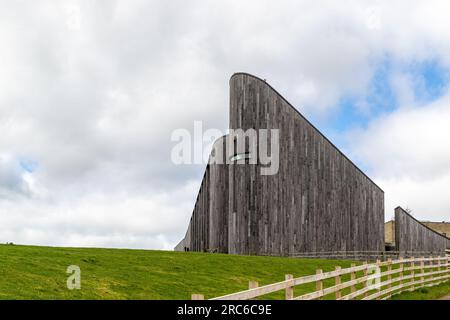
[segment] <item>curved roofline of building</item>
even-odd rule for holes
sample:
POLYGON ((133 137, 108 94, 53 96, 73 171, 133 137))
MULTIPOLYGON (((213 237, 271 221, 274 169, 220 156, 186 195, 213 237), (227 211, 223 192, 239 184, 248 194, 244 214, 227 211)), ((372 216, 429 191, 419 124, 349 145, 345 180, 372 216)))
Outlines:
POLYGON ((302 118, 310 125, 327 141, 346 159, 360 172, 379 189, 384 193, 383 189, 382 189, 364 172, 351 160, 333 143, 315 126, 304 116, 300 112, 282 95, 266 81, 258 77, 248 73, 244 72, 236 72, 231 76, 229 81, 236 76, 243 75, 251 77, 263 83, 272 90, 280 97, 302 118))
POLYGON ((400 206, 399 206, 395 208, 397 209, 401 209, 403 213, 407 215, 408 217, 412 219, 425 228, 438 235, 448 240, 450 240, 448 237, 438 232, 437 232, 421 222, 410 214, 400 206))

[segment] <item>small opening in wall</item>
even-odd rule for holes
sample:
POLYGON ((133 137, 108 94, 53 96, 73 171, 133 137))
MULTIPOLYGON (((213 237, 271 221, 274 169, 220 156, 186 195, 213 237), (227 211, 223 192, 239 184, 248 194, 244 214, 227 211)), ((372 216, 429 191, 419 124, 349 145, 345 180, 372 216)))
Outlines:
POLYGON ((251 154, 249 153, 239 153, 241 154, 237 154, 231 157, 230 156, 230 161, 236 161, 246 159, 251 159, 251 154))

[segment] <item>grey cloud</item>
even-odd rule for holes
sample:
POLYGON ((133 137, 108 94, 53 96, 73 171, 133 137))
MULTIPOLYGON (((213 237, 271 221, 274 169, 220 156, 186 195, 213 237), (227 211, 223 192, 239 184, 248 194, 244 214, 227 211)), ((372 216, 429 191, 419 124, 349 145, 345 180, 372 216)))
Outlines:
POLYGON ((306 115, 327 117, 341 96, 350 93, 364 94, 376 63, 388 52, 403 58, 427 55, 416 44, 426 38, 434 47, 433 55, 444 56, 450 49, 444 40, 448 34, 443 25, 430 26, 423 22, 430 21, 428 15, 414 18, 428 6, 424 2, 412 8, 409 2, 400 2, 393 12, 388 5, 379 7, 380 25, 367 25, 372 2, 322 3, 283 1, 264 1, 252 2, 232 1, 208 3, 201 1, 127 1, 5 2, 0 11, 0 68, 0 153, 16 157, 27 155, 39 162, 39 168, 24 182, 21 173, 11 164, 0 166, 0 185, 4 193, 22 195, 11 202, 0 201, 0 241, 18 241, 47 244, 170 247, 184 233, 205 166, 175 166, 170 162, 171 132, 178 128, 192 129, 194 120, 202 120, 204 127, 225 130, 228 126, 228 79, 234 71, 247 71, 265 78, 306 115), (123 200, 125 206, 107 198, 123 200))

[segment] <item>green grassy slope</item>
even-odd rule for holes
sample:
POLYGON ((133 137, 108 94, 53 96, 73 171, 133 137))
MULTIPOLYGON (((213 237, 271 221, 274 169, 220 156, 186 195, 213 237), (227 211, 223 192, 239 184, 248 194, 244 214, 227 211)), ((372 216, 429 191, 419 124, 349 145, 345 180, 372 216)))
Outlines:
POLYGON ((414 291, 410 292, 404 292, 393 296, 391 300, 435 300, 441 298, 441 297, 450 295, 450 281, 431 287, 424 287, 414 291))
MULTIPOLYGON (((263 285, 284 280, 285 274, 292 274, 296 277, 314 274, 318 268, 325 272, 333 270, 338 265, 343 268, 351 266, 351 261, 308 259, 300 259, 277 257, 245 256, 165 251, 83 248, 66 248, 10 245, 0 245, 0 299, 190 299, 191 293, 200 293, 210 298, 247 289, 248 281, 253 280, 263 285), (66 270, 69 265, 78 265, 81 269, 81 290, 68 290, 66 286, 67 277, 66 270)), ((411 293, 398 294, 394 299, 434 299, 449 293, 450 282, 441 286, 411 293)), ((295 287, 294 292, 295 296, 315 290, 315 283, 295 287)), ((285 292, 281 291, 264 297, 271 299, 283 299, 285 292)), ((329 279, 324 282, 324 287, 334 286, 334 279, 329 279)), ((349 293, 350 287, 342 291, 343 296, 349 293)), ((325 297, 325 299, 334 299, 334 293, 325 297)), ((342 281, 350 280, 347 275, 342 277, 342 281)), ((359 290, 363 284, 356 286, 359 290)), ((357 276, 363 276, 360 271, 357 276)))
MULTIPOLYGON (((297 276, 314 274, 316 269, 321 268, 325 271, 333 270, 336 265, 344 267, 350 266, 350 261, 301 259, 213 254, 160 251, 81 248, 64 248, 10 245, 0 245, 0 299, 190 299, 191 293, 202 293, 208 298, 247 289, 249 279, 257 281, 262 285, 283 280, 286 272, 297 276), (69 265, 78 265, 81 269, 81 290, 68 290, 66 286, 67 277, 66 270, 69 265)), ((313 290, 314 284, 296 290, 296 295, 305 290, 313 290)), ((283 291, 276 295, 268 298, 283 298, 283 291)))

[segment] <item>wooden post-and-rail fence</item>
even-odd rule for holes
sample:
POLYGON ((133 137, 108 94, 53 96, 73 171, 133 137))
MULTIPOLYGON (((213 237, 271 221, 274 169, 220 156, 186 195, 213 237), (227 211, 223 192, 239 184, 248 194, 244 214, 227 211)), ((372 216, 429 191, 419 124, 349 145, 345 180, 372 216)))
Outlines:
MULTIPOLYGON (((412 291, 427 286, 433 286, 446 281, 450 278, 450 256, 412 258, 382 261, 378 260, 374 263, 364 263, 360 265, 353 264, 348 268, 336 267, 335 271, 324 272, 319 269, 315 274, 296 278, 292 275, 286 275, 284 281, 261 286, 255 281, 251 281, 247 290, 209 299, 213 300, 249 300, 284 290, 286 300, 310 300, 321 299, 327 296, 339 300, 362 299, 360 300, 389 299, 392 295, 407 291, 412 291), (295 287, 315 283, 315 291, 295 296, 295 287), (324 288, 324 281, 328 279, 334 280, 334 285, 324 288), (343 277, 348 278, 348 281, 343 281, 343 277)), ((204 300, 204 296, 200 294, 192 294, 192 300, 204 300)))

